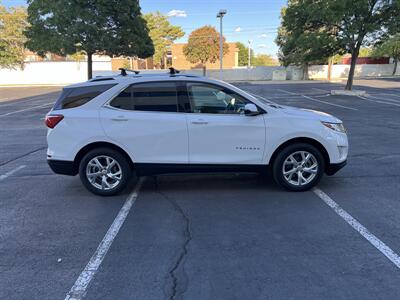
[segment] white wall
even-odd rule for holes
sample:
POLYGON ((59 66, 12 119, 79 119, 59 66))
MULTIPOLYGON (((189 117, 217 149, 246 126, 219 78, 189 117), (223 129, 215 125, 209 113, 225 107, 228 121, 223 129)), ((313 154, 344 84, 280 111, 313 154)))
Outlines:
MULTIPOLYGON (((387 76, 391 76, 394 68, 394 64, 365 64, 363 65, 357 65, 355 71, 355 77, 364 77, 387 76)), ((322 65, 320 66, 309 66, 309 79, 328 79, 328 65, 322 65)), ((332 65, 331 76, 332 79, 347 78, 350 69, 350 65, 332 65)), ((400 75, 400 65, 397 70, 396 75, 400 75)))
MULTIPOLYGON (((19 69, 15 70, 4 69, 0 69, 0 85, 31 84, 68 84, 80 82, 87 80, 87 66, 86 62, 30 62, 25 64, 25 68, 23 70, 19 69)), ((111 70, 111 62, 97 61, 93 62, 93 71, 107 70, 111 70)))
MULTIPOLYGON (((80 82, 87 80, 87 67, 86 62, 31 62, 26 64, 24 70, 16 70, 0 69, 0 85, 58 84, 62 85, 80 82)), ((301 80, 303 77, 303 69, 296 67, 257 67, 249 69, 245 68, 229 69, 223 70, 223 80, 230 81, 249 81, 272 80, 274 71, 281 70, 286 70, 286 80, 301 80)), ((356 66, 355 77, 381 76, 391 76, 394 64, 374 65, 360 65, 356 66)), ((324 80, 328 78, 328 65, 309 66, 309 79, 324 80)), ((111 75, 111 61, 94 61, 93 66, 94 76, 101 75, 111 75)), ((333 65, 331 79, 346 78, 350 67, 349 65, 333 65)), ((220 79, 219 70, 207 70, 207 76, 216 79, 220 79)), ((198 75, 202 75, 202 70, 185 70, 184 73, 189 73, 198 75)), ((167 70, 142 71, 145 72, 167 72, 167 70)), ((397 71, 397 75, 400 75, 400 65, 397 71)))

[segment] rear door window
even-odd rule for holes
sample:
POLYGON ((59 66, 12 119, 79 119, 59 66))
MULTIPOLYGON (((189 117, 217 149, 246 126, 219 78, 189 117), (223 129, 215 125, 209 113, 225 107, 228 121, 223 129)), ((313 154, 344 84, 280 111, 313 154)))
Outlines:
POLYGON ((171 112, 178 112, 178 103, 177 88, 175 82, 148 82, 144 83, 134 84, 123 91, 109 104, 112 106, 118 108, 127 110, 146 111, 171 112))
POLYGON ((78 107, 90 101, 111 88, 117 84, 108 84, 106 85, 96 85, 79 87, 69 88, 64 88, 54 107, 55 110, 62 109, 66 109, 71 108, 78 107))

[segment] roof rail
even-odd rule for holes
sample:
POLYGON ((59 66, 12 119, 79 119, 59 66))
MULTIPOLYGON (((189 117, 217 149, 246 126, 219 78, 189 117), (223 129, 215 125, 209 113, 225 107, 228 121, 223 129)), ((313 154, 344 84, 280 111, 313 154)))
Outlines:
POLYGON ((127 69, 123 68, 119 68, 120 72, 121 71, 120 75, 125 76, 127 76, 127 72, 131 72, 136 74, 137 76, 140 72, 141 71, 127 69))
POLYGON ((171 75, 175 75, 180 73, 180 71, 172 67, 170 67, 169 70, 170 71, 169 74, 171 75))
POLYGON ((89 80, 90 82, 94 82, 103 81, 116 80, 112 77, 106 76, 98 76, 94 78, 89 80))

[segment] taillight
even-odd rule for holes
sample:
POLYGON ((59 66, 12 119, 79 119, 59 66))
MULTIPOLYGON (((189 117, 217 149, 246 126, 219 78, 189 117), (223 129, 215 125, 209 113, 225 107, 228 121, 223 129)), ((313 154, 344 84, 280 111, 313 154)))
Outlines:
POLYGON ((49 128, 53 129, 64 117, 63 115, 47 115, 45 121, 46 126, 49 128))

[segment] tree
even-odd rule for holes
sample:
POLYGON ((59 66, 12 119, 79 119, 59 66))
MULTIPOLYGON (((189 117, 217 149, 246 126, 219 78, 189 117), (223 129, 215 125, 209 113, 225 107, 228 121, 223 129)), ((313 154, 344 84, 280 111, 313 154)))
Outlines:
POLYGON ((289 0, 287 8, 282 9, 281 14, 281 25, 278 30, 278 34, 275 41, 279 48, 278 58, 284 66, 293 65, 302 65, 304 74, 303 78, 308 80, 308 65, 313 64, 326 63, 328 59, 340 50, 333 35, 327 30, 324 32, 307 29, 307 25, 312 16, 318 14, 318 7, 311 1, 299 1, 289 0))
MULTIPOLYGON (((189 37, 188 42, 183 48, 183 52, 187 60, 192 63, 201 63, 203 70, 203 75, 206 75, 206 62, 215 63, 219 58, 220 53, 219 44, 219 34, 214 27, 210 26, 205 26, 195 30, 191 33, 189 37)), ((229 51, 229 46, 225 43, 225 39, 223 36, 223 55, 226 55, 229 51)))
POLYGON ((175 40, 184 36, 184 32, 182 31, 181 27, 172 25, 169 21, 167 16, 162 15, 159 11, 155 13, 149 13, 144 15, 144 19, 146 20, 149 31, 150 36, 154 45, 155 51, 153 58, 154 62, 159 65, 163 68, 165 67, 165 59, 168 49, 173 43, 175 40))
POLYGON ((85 0, 63 1, 41 0, 28 0, 28 20, 31 26, 25 31, 28 39, 26 46, 40 55, 44 55, 49 52, 61 55, 73 54, 80 51, 85 51, 88 63, 88 79, 92 78, 92 58, 94 54, 103 54, 111 56, 134 56, 145 58, 153 55, 154 47, 148 33, 146 23, 142 17, 138 0, 111 0, 105 1, 85 0))
POLYGON ((23 66, 24 60, 24 53, 25 49, 24 46, 25 38, 23 32, 27 24, 26 18, 27 18, 26 10, 23 8, 16 8, 16 7, 7 9, 6 7, 0 5, 0 67, 8 68, 12 69, 18 66, 23 66))
POLYGON ((255 56, 253 64, 255 65, 253 66, 275 66, 279 65, 279 62, 270 55, 266 54, 259 54, 255 56))
POLYGON ((343 50, 351 54, 351 63, 348 78, 345 89, 351 91, 353 82, 355 68, 357 59, 362 46, 370 46, 373 42, 378 41, 384 37, 387 31, 387 28, 391 20, 400 12, 394 3, 397 1, 388 0, 330 0, 322 7, 322 22, 314 20, 313 24, 320 24, 319 28, 327 27, 332 29, 336 37, 339 44, 343 50))
POLYGON ((287 9, 282 18, 282 23, 290 36, 295 32, 295 36, 306 39, 301 39, 298 47, 295 43, 291 45, 299 54, 304 53, 301 48, 310 50, 312 52, 316 51, 315 59, 324 59, 332 54, 332 50, 336 50, 336 53, 351 53, 351 63, 346 88, 351 91, 355 68, 361 46, 368 46, 384 37, 387 33, 387 29, 391 22, 400 15, 398 0, 327 0, 323 1, 305 0, 289 0, 287 9), (306 43, 309 47, 303 47, 302 43, 306 43), (321 51, 317 51, 320 46, 324 46, 321 51))
POLYGON ((394 67, 392 75, 395 75, 397 70, 398 61, 400 60, 400 33, 397 34, 392 36, 388 38, 375 48, 372 54, 375 56, 383 56, 392 57, 394 61, 394 67))
MULTIPOLYGON (((241 66, 246 66, 248 65, 249 53, 249 49, 242 43, 237 41, 236 46, 239 50, 238 55, 238 65, 241 66)), ((250 50, 250 55, 251 63, 254 59, 254 52, 251 48, 250 50)))

